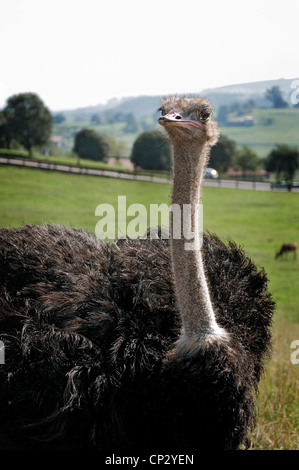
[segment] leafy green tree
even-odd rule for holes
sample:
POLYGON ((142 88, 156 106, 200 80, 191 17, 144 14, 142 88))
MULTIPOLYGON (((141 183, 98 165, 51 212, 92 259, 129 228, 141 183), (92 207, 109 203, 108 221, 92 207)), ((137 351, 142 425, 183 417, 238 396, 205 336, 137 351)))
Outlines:
POLYGON ((153 170, 169 170, 171 165, 170 156, 170 145, 161 132, 157 130, 143 132, 143 133, 138 136, 134 143, 131 155, 131 160, 135 166, 138 166, 144 169, 153 170))
POLYGON ((66 121, 65 115, 63 113, 59 113, 55 115, 54 114, 53 120, 55 124, 60 124, 66 121))
POLYGON ((0 112, 0 147, 5 148, 9 148, 10 144, 10 139, 9 135, 7 122, 4 112, 0 112))
POLYGON ((128 113, 127 117, 126 118, 126 125, 124 129, 124 132, 127 133, 134 133, 138 132, 139 126, 138 128, 138 124, 133 114, 134 113, 128 113))
POLYGON ((93 113, 90 119, 90 122, 96 125, 99 125, 101 122, 100 116, 98 114, 94 113, 94 115, 93 113))
POLYGON ((227 115, 228 117, 229 110, 228 106, 224 105, 221 105, 219 108, 217 116, 217 120, 220 126, 221 125, 225 125, 227 120, 227 115))
POLYGON ((265 97, 268 100, 272 103, 272 107, 275 108, 284 108, 288 107, 288 103, 283 99, 281 91, 279 87, 278 86, 274 86, 271 88, 266 90, 265 97))
POLYGON ((252 99, 250 99, 243 102, 238 101, 231 104, 231 105, 229 108, 230 112, 237 112, 235 113, 239 116, 245 115, 243 114, 248 114, 252 112, 253 108, 255 108, 255 101, 252 99))
POLYGON ((105 137, 90 129, 81 129, 76 135, 73 149, 79 156, 81 158, 89 159, 97 161, 106 161, 108 156, 109 150, 109 145, 105 137))
POLYGON ((214 168, 221 173, 225 173, 234 162, 234 157, 236 153, 236 142, 223 135, 220 135, 219 141, 216 145, 212 147, 211 151, 211 155, 209 163, 210 167, 214 168))
POLYGON ((237 151, 235 159, 235 164, 240 167, 243 172, 245 173, 249 171, 255 172, 260 162, 260 160, 257 154, 248 146, 244 145, 237 151))
POLYGON ((10 137, 16 140, 28 150, 30 156, 31 155, 33 146, 46 144, 51 134, 53 121, 53 117, 48 109, 37 95, 33 93, 21 93, 23 94, 14 95, 10 97, 4 110, 4 114, 7 121, 7 124, 10 137))
POLYGON ((265 164, 265 168, 268 172, 272 172, 276 174, 276 178, 277 182, 285 181, 288 187, 288 190, 291 191, 292 185, 296 171, 299 166, 299 152, 297 148, 288 146, 284 144, 277 144, 275 148, 270 152, 266 159, 265 164))

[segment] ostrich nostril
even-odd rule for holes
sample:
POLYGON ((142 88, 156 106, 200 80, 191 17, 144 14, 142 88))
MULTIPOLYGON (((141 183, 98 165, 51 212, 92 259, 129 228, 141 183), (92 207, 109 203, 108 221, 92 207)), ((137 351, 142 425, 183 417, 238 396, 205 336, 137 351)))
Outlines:
POLYGON ((182 119, 180 115, 176 115, 175 118, 175 119, 179 120, 182 119))

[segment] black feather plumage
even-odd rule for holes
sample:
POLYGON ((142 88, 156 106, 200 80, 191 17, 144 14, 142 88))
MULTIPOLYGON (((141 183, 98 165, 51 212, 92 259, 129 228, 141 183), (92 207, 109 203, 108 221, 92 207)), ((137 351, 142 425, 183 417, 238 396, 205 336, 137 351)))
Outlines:
POLYGON ((266 274, 257 268, 234 243, 223 244, 215 235, 205 234, 203 248, 206 269, 218 321, 231 335, 230 348, 223 345, 206 349, 191 357, 181 357, 172 353, 180 333, 181 324, 174 289, 168 240, 120 240, 110 244, 99 241, 85 231, 45 225, 41 227, 27 226, 11 230, 0 229, 0 337, 5 347, 5 364, 0 365, 0 445, 5 448, 70 448, 94 449, 104 452, 145 453, 159 451, 165 453, 195 453, 203 449, 235 449, 245 442, 247 433, 253 423, 255 389, 271 346, 270 331, 274 304, 268 291, 266 274))

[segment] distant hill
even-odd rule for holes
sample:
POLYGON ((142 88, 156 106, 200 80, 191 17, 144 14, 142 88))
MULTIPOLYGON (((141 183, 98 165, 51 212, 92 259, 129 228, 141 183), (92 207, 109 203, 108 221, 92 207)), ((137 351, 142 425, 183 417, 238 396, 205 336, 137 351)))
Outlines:
MULTIPOLYGON (((197 94, 208 97, 212 102, 216 113, 221 105, 230 105, 236 102, 241 102, 254 99, 256 106, 250 113, 254 117, 255 125, 245 127, 229 126, 220 126, 221 133, 234 140, 238 146, 248 145, 257 152, 259 156, 265 157, 276 143, 285 143, 298 147, 299 109, 293 107, 278 109, 270 108, 271 103, 264 99, 265 91, 274 86, 279 86, 286 101, 290 104, 290 95, 294 91, 291 87, 292 79, 280 79, 250 83, 238 84, 203 90, 197 94)), ((111 135, 120 143, 124 144, 127 150, 122 154, 129 157, 132 146, 138 135, 144 129, 142 121, 146 121, 148 128, 157 128, 157 119, 161 96, 138 96, 111 100, 105 105, 92 106, 70 110, 62 111, 68 120, 59 124, 55 124, 53 131, 53 136, 61 136, 63 140, 63 151, 68 151, 73 147, 74 137, 79 128, 86 127, 91 128, 97 132, 111 135), (131 132, 126 132, 126 122, 108 122, 104 115, 110 109, 115 113, 133 113, 138 123, 138 130, 131 132), (103 115, 104 119, 99 123, 91 122, 90 118, 94 114, 103 115)), ((233 111, 229 114, 230 118, 240 117, 233 111)))
POLYGON ((158 109, 161 97, 159 96, 139 96, 137 97, 126 97, 119 99, 110 99, 106 105, 100 104, 93 106, 68 110, 63 110, 58 112, 63 114, 70 120, 74 120, 81 121, 90 120, 90 118, 93 114, 97 114, 100 116, 110 109, 116 112, 133 113, 136 118, 140 118, 152 116, 157 109, 158 109))
POLYGON ((203 90, 201 94, 209 98, 213 102, 215 109, 218 109, 220 105, 230 104, 237 101, 244 101, 252 98, 256 102, 256 107, 263 108, 267 108, 271 106, 271 103, 264 97, 266 90, 274 86, 278 86, 280 89, 285 100, 290 104, 290 96, 293 91, 290 84, 296 79, 282 79, 271 80, 230 85, 216 88, 203 90))
MULTIPOLYGON (((290 86, 294 79, 285 79, 281 79, 235 84, 203 90, 198 92, 199 95, 204 96, 211 100, 216 111, 222 105, 229 105, 237 101, 241 102, 250 99, 254 99, 257 107, 261 107, 265 108, 270 107, 270 102, 264 98, 265 91, 274 86, 279 86, 285 99, 290 103, 290 95, 293 91, 290 86)), ((109 109, 118 112, 133 113, 136 118, 142 118, 152 116, 159 106, 161 96, 148 96, 126 97, 119 99, 113 99, 103 106, 103 104, 70 110, 60 111, 70 120, 82 121, 89 120, 92 115, 96 113, 100 115, 104 113, 109 109)), ((186 95, 191 95, 189 94, 186 89, 186 95)))

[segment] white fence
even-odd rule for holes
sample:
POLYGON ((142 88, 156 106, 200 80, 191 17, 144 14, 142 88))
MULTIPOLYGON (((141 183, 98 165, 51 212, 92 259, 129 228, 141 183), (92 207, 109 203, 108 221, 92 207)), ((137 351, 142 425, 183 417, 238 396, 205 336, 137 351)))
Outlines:
MULTIPOLYGON (((21 166, 25 167, 63 172, 89 175, 132 180, 149 181, 160 183, 171 183, 171 180, 165 177, 160 177, 153 175, 141 175, 137 173, 129 173, 118 171, 100 169, 77 166, 69 165, 65 165, 57 163, 26 159, 24 158, 10 158, 2 156, 4 157, 0 157, 0 164, 21 166)), ((204 186, 257 190, 267 191, 272 190, 287 191, 287 187, 275 187, 270 182, 250 181, 242 181, 234 179, 218 179, 206 178, 204 181, 204 186)), ((291 188, 293 192, 299 192, 299 186, 291 188)))

